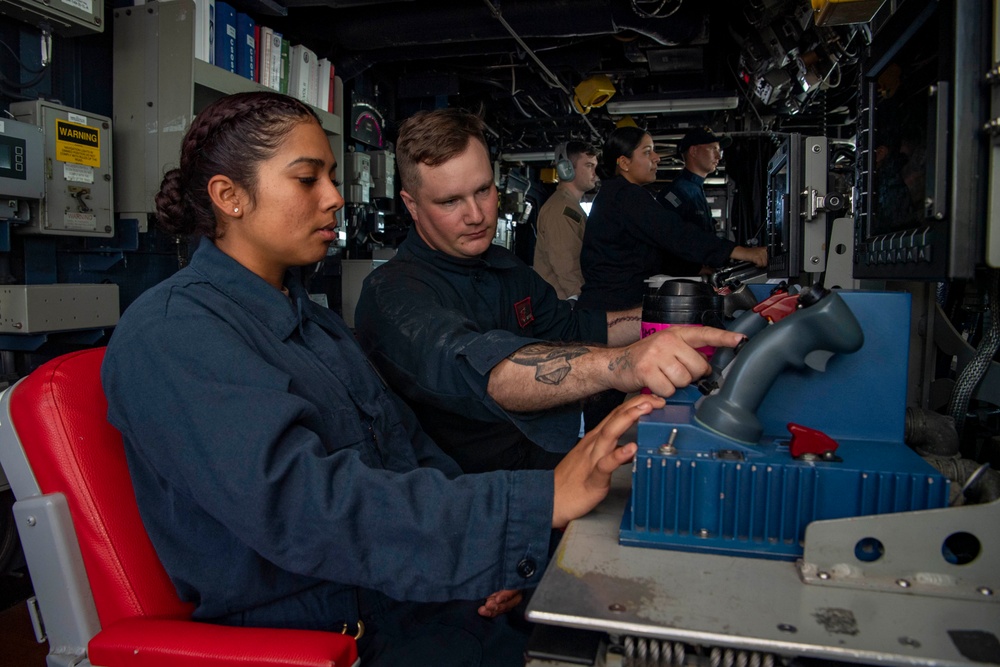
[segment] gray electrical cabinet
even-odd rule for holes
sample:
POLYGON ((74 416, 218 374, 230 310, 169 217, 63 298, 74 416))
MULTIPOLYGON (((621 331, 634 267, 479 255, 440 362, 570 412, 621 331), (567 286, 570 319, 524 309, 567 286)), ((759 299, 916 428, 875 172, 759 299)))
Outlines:
POLYGON ((32 334, 116 326, 119 319, 120 306, 118 284, 51 284, 47 285, 0 285, 0 334, 32 334))
POLYGON ((0 0, 0 14, 4 14, 58 34, 69 37, 85 35, 104 32, 104 0, 0 0))
POLYGON ((30 233, 108 238, 114 235, 111 122, 109 118, 59 105, 43 100, 11 103, 10 109, 17 120, 41 127, 44 135, 43 170, 44 197, 31 205, 31 220, 18 231, 30 233))

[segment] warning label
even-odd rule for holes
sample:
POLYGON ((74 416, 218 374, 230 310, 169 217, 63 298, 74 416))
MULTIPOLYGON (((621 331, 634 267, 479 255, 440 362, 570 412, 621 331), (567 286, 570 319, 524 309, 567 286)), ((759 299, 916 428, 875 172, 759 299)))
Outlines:
POLYGON ((76 212, 66 212, 63 217, 64 229, 82 231, 97 231, 97 216, 93 214, 80 213, 76 212))
POLYGON ((90 0, 63 0, 65 4, 92 15, 94 13, 93 8, 93 2, 90 0))
POLYGON ((65 181, 94 184, 94 169, 88 166, 73 164, 63 164, 63 173, 65 181))
POLYGON ((56 160, 85 165, 93 167, 100 167, 100 133, 97 129, 87 126, 56 119, 56 160))

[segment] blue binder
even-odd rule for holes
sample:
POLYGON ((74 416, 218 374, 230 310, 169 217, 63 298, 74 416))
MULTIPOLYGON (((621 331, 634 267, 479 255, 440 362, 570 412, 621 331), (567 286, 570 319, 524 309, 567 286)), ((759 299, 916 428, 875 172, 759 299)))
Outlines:
POLYGON ((250 80, 254 80, 255 65, 257 50, 255 40, 255 29, 256 25, 254 19, 248 15, 240 12, 236 17, 236 73, 250 80))
POLYGON ((215 65, 231 72, 236 72, 237 50, 237 37, 236 12, 232 6, 220 0, 216 0, 215 19, 215 65))

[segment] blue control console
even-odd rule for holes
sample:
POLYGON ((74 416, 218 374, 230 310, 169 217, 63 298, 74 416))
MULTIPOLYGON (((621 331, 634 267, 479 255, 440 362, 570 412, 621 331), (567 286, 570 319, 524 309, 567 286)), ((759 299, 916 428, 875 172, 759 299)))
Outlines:
POLYGON ((802 556, 805 528, 811 521, 946 507, 950 482, 903 443, 908 352, 909 295, 905 293, 831 292, 816 288, 795 297, 790 314, 757 330, 722 372, 716 389, 706 397, 689 388, 668 400, 668 406, 642 418, 638 427, 638 451, 633 468, 632 493, 621 524, 620 543, 627 545, 789 560, 802 556))

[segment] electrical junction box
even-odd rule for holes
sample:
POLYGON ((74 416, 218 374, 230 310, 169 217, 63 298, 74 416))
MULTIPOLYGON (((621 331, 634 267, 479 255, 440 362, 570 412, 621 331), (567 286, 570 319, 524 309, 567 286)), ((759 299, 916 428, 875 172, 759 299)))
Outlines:
POLYGON ((345 187, 343 194, 346 202, 352 204, 370 203, 370 189, 372 184, 371 175, 371 154, 363 152, 350 152, 345 155, 345 175, 344 179, 345 187))
POLYGON ((372 195, 377 198, 394 198, 395 157, 392 152, 383 150, 369 152, 371 159, 370 166, 373 190, 372 195))
POLYGON ((119 293, 117 284, 52 284, 48 285, 10 285, 0 286, 0 334, 29 334, 108 327, 116 325, 120 314, 119 293))
POLYGON ((40 28, 68 37, 100 33, 104 31, 104 2, 100 0, 0 0, 0 12, 40 28))
POLYGON ((17 120, 41 126, 44 136, 44 197, 37 206, 37 215, 33 205, 31 222, 20 230, 31 233, 108 238, 114 235, 112 168, 111 121, 107 117, 91 114, 43 100, 11 103, 10 108, 17 120))

